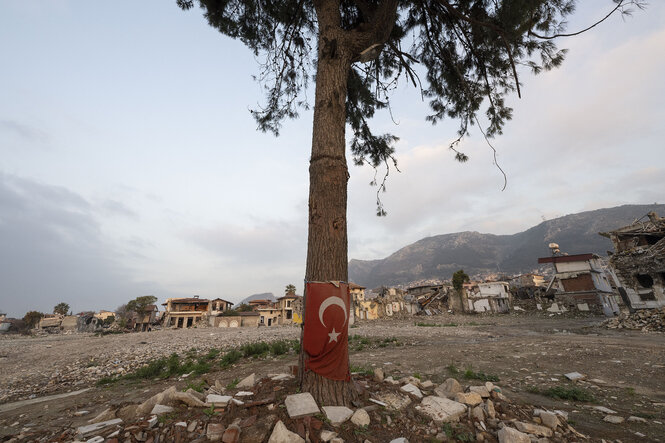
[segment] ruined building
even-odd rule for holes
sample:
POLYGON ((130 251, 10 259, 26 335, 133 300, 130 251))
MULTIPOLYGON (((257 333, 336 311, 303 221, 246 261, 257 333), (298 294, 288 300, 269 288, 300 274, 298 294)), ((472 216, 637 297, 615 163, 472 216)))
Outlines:
POLYGON ((657 308, 665 306, 665 218, 661 218, 655 212, 651 212, 646 216, 630 225, 601 235, 608 237, 613 243, 615 251, 611 256, 610 263, 613 278, 624 303, 631 309, 657 308))
POLYGON ((220 298, 211 300, 198 298, 200 296, 195 296, 191 298, 169 298, 163 305, 165 309, 163 324, 166 327, 186 328, 191 327, 202 321, 209 322, 210 318, 221 316, 226 311, 234 304, 220 298))

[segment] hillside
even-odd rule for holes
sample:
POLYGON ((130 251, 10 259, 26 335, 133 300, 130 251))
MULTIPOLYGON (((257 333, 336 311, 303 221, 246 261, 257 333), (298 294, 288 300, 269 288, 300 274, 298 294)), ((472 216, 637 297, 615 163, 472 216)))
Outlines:
POLYGON ((665 205, 647 205, 626 205, 568 215, 543 222, 525 231, 510 235, 496 235, 467 231, 424 238, 397 251, 384 259, 374 260, 350 260, 349 265, 349 280, 371 288, 383 285, 393 285, 404 284, 416 280, 433 278, 437 279, 450 278, 455 271, 462 268, 469 274, 489 272, 504 272, 511 273, 526 272, 537 267, 537 258, 549 254, 548 243, 557 242, 563 251, 571 254, 592 252, 604 256, 612 248, 611 241, 597 234, 602 231, 608 231, 628 224, 650 211, 665 215, 665 205))

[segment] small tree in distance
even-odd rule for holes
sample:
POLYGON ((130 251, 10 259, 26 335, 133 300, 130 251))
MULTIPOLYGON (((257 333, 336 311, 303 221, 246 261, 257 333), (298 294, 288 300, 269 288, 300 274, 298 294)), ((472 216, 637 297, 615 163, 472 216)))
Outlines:
POLYGON ((459 292, 463 289, 463 284, 469 282, 470 280, 469 276, 465 273, 463 269, 460 269, 453 274, 452 278, 452 282, 453 288, 459 292))
POLYGON ((63 302, 59 303, 54 307, 53 312, 55 314, 66 315, 69 311, 70 307, 67 303, 63 302))
POLYGON ((295 295, 296 291, 296 287, 292 284, 288 284, 285 289, 285 295, 295 295))
POLYGON ((36 311, 29 311, 24 315, 23 320, 25 321, 26 325, 28 328, 32 328, 36 327, 39 322, 44 316, 44 314, 40 312, 36 311))
POLYGON ((127 303, 126 307, 127 311, 135 313, 142 313, 145 309, 148 306, 155 303, 157 301, 157 297, 150 295, 145 296, 140 296, 133 300, 127 303))

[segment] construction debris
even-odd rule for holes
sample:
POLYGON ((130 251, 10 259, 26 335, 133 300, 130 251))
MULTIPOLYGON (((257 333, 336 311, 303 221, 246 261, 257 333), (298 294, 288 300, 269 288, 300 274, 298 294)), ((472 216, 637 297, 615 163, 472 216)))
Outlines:
POLYGON ((659 308, 661 309, 647 310, 640 310, 631 314, 625 313, 615 318, 606 320, 601 324, 609 329, 623 329, 661 332, 665 332, 665 308, 659 308))

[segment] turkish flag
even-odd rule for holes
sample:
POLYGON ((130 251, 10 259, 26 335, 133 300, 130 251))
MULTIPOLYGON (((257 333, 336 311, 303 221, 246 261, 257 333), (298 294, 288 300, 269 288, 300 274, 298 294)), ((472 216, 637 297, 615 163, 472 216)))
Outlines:
POLYGON ((350 295, 348 283, 338 283, 308 282, 305 288, 305 309, 303 347, 309 358, 305 360, 305 369, 310 370, 329 379, 350 381, 350 372, 348 356, 348 324, 350 304, 350 295))

